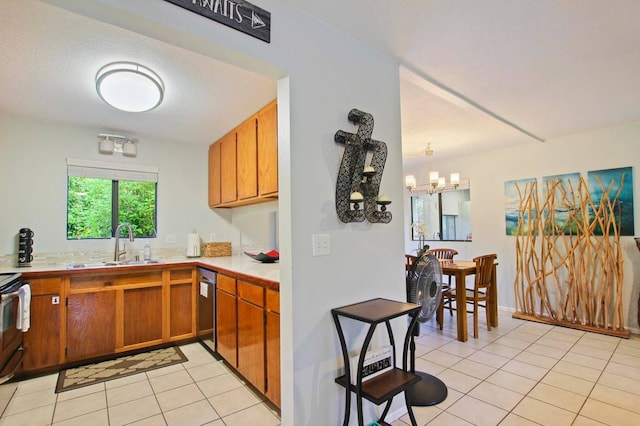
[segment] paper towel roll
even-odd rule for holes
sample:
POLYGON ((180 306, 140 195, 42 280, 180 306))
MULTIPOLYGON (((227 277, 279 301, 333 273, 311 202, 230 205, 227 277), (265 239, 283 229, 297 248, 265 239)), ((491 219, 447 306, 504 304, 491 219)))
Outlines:
POLYGON ((186 253, 187 257, 200 257, 201 249, 201 243, 199 234, 194 232, 187 234, 187 238, 186 253))

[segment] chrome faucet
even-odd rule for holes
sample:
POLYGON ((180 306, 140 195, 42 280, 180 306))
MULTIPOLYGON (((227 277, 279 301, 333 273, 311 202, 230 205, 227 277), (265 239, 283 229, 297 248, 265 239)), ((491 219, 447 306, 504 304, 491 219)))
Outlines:
POLYGON ((121 228, 125 227, 128 229, 129 239, 130 243, 134 241, 133 231, 130 225, 125 223, 122 223, 117 226, 115 233, 115 242, 114 261, 119 261, 122 255, 126 254, 126 244, 124 249, 120 251, 120 246, 119 239, 120 241, 121 228))

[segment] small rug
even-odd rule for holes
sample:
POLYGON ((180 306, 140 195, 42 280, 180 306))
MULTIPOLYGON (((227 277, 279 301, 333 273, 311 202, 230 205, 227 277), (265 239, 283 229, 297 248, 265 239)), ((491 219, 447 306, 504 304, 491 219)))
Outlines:
POLYGON ((166 348, 119 358, 79 367, 60 371, 55 392, 58 393, 139 373, 184 362, 188 360, 187 358, 178 347, 169 347, 166 348))

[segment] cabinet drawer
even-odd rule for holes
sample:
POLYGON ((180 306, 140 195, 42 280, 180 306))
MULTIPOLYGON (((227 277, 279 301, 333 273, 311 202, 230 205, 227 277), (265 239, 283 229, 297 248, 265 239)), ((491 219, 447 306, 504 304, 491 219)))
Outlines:
POLYGON ((266 310, 276 313, 280 313, 280 297, 278 292, 271 290, 266 290, 266 310))
POLYGON ((218 289, 234 295, 236 294, 236 280, 233 278, 224 275, 218 274, 217 279, 217 287, 218 289))
POLYGON ((27 279, 25 280, 30 283, 31 290, 31 294, 35 296, 38 295, 56 294, 60 293, 61 289, 62 279, 59 277, 53 277, 49 278, 45 278, 27 279))
POLYGON ((192 273, 193 269, 191 268, 183 268, 181 269, 174 269, 170 270, 170 281, 190 280, 192 277, 192 273))
POLYGON ((238 294, 240 298, 257 306, 262 307, 264 306, 264 288, 256 285, 250 284, 239 280, 238 285, 238 294))
POLYGON ((73 276, 70 281, 70 290, 95 289, 101 289, 120 286, 151 285, 153 284, 162 285, 162 269, 148 271, 111 273, 112 274, 104 275, 85 274, 73 276))

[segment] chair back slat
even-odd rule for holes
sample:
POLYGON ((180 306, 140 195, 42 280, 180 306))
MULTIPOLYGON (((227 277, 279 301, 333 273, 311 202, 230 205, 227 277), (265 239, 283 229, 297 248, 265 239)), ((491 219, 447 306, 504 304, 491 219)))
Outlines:
POLYGON ((478 256, 472 260, 476 263, 475 282, 475 292, 481 291, 485 291, 491 286, 492 280, 493 266, 497 258, 497 254, 490 254, 488 255, 478 256))
POLYGON ((453 259, 454 256, 458 254, 458 253, 455 249, 445 248, 435 248, 433 249, 429 249, 426 253, 433 254, 437 259, 444 260, 449 260, 453 259))

